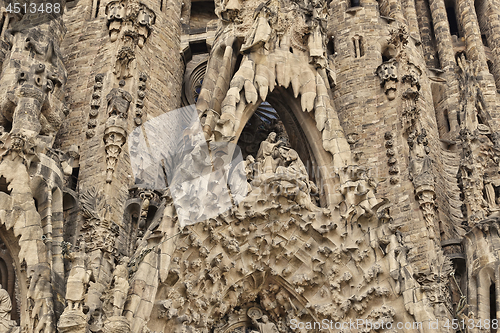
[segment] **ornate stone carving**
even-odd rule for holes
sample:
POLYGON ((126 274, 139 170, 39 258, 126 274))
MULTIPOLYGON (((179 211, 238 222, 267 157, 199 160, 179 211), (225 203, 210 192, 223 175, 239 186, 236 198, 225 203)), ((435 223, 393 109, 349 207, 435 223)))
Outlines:
POLYGON ((325 1, 302 4, 291 1, 280 4, 276 1, 267 3, 230 1, 226 3, 218 2, 216 11, 226 23, 221 27, 214 47, 223 50, 214 62, 208 64, 205 81, 216 82, 213 86, 203 85, 197 103, 197 109, 202 112, 202 116, 206 138, 214 136, 216 140, 233 138, 243 126, 240 122, 240 115, 253 104, 266 100, 268 94, 273 92, 276 87, 291 87, 295 98, 300 97, 301 108, 305 112, 313 111, 318 131, 323 132, 323 144, 326 150, 331 152, 341 165, 350 160, 350 154, 345 153, 343 148, 348 146, 343 134, 332 129, 338 120, 330 101, 328 72, 332 70, 326 56, 326 25, 327 5, 325 1), (231 65, 237 59, 233 59, 234 47, 243 53, 241 64, 234 75, 231 74, 231 65), (219 96, 215 97, 215 91, 222 91, 222 100, 213 103, 219 96), (283 5, 289 10, 283 15, 279 14, 283 5), (233 42, 243 38, 243 45, 233 42), (338 146, 343 146, 339 153, 338 146))
POLYGON ((142 73, 141 73, 139 77, 139 89, 137 92, 137 96, 134 121, 137 126, 140 126, 142 123, 142 118, 144 115, 144 99, 146 95, 146 84, 147 78, 146 74, 142 73))
POLYGON ((89 113, 88 129, 86 133, 88 139, 95 135, 95 129, 97 125, 97 118, 99 110, 101 103, 101 98, 102 90, 103 86, 104 74, 97 74, 95 77, 94 91, 92 95, 91 105, 91 109, 89 113))
POLYGON ((142 48, 151 31, 156 19, 155 13, 145 5, 133 0, 128 1, 112 1, 107 4, 106 8, 106 12, 108 23, 108 27, 110 34, 111 43, 117 40, 122 29, 130 36, 134 34, 135 43, 139 45, 142 48))
POLYGON ((108 220, 107 213, 109 208, 106 204, 102 191, 99 191, 95 186, 83 191, 80 197, 80 202, 82 206, 82 212, 85 219, 81 229, 80 242, 85 242, 85 251, 88 252, 93 251, 98 249, 105 252, 112 253, 116 253, 115 238, 118 233, 118 228, 113 222, 108 220))
POLYGON ((384 89, 384 91, 387 96, 389 100, 394 100, 396 97, 396 93, 398 80, 397 67, 397 63, 394 58, 386 62, 385 62, 377 68, 377 74, 381 81, 381 85, 384 89))
POLYGON ((462 95, 462 102, 460 116, 460 131, 459 136, 462 146, 462 151, 460 165, 457 177, 459 181, 459 185, 464 195, 464 201, 463 212, 467 219, 470 227, 489 216, 494 216, 498 214, 496 202, 497 198, 495 187, 500 181, 498 174, 500 155, 497 148, 496 136, 490 125, 494 124, 486 105, 482 92, 482 90, 477 81, 477 68, 462 55, 457 59, 461 72, 461 78, 460 82, 462 95))
POLYGON ((104 138, 106 154, 106 162, 107 166, 106 173, 106 182, 111 183, 112 182, 114 170, 123 146, 125 144, 127 136, 127 122, 129 105, 132 99, 130 94, 122 88, 125 84, 125 81, 121 80, 119 84, 120 88, 113 88, 107 96, 108 106, 107 111, 109 119, 107 120, 104 134, 104 138))
POLYGON ((85 252, 85 243, 80 241, 80 249, 78 252, 74 252, 69 255, 70 259, 73 263, 68 279, 66 289, 66 299, 68 304, 67 307, 68 310, 77 310, 82 312, 83 302, 91 276, 92 272, 91 270, 87 269, 87 265, 86 261, 87 255, 85 252))
POLYGON ((113 310, 114 316, 119 316, 122 314, 125 303, 127 293, 129 288, 128 275, 128 269, 129 257, 123 257, 119 265, 117 265, 113 274, 113 281, 114 285, 113 290, 113 298, 114 296, 113 305, 113 310))
POLYGON ((4 69, 16 79, 0 79, 2 95, 0 97, 0 133, 9 129, 9 136, 4 135, 2 142, 3 150, 15 147, 25 149, 25 143, 36 138, 39 134, 53 138, 61 126, 66 112, 62 95, 66 80, 66 74, 58 47, 58 41, 41 32, 39 28, 15 28, 7 31, 5 36, 11 47, 9 58, 4 61, 4 69))
POLYGON ((435 200, 436 196, 434 187, 435 179, 432 169, 432 161, 429 155, 430 150, 428 146, 428 141, 425 129, 420 130, 420 132, 416 130, 410 133, 407 140, 410 148, 409 175, 410 179, 413 182, 415 190, 415 195, 420 205, 426 223, 430 238, 436 238, 435 227, 435 211, 436 207, 435 200))

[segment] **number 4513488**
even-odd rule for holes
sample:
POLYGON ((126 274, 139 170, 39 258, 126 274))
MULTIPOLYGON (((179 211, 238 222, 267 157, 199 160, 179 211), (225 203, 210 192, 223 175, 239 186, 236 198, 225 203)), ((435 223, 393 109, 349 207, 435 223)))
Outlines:
POLYGON ((37 14, 44 13, 50 14, 55 13, 57 14, 61 12, 61 7, 60 3, 53 4, 48 2, 46 3, 39 3, 41 4, 33 3, 22 3, 24 4, 16 3, 9 3, 5 10, 9 13, 15 13, 17 14, 22 12, 23 13, 37 14))

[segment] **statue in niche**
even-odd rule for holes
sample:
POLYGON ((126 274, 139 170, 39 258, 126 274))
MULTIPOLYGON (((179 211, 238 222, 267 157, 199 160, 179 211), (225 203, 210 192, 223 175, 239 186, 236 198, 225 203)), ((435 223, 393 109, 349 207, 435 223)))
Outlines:
POLYGON ((113 284, 114 282, 113 295, 114 298, 113 303, 113 316, 121 316, 123 311, 129 287, 128 277, 129 273, 128 268, 129 257, 124 257, 120 260, 120 264, 116 266, 113 275, 113 284))
POLYGON ((278 157, 279 157, 277 148, 283 144, 282 141, 276 142, 276 138, 277 134, 275 132, 271 132, 268 136, 266 140, 261 143, 259 150, 257 154, 257 160, 259 164, 258 172, 262 174, 269 173, 273 173, 276 169, 278 162, 278 157))
POLYGON ((86 262, 87 256, 85 252, 85 244, 82 240, 79 252, 73 252, 67 256, 73 263, 68 279, 66 287, 66 299, 68 303, 67 310, 78 310, 83 312, 83 302, 92 273, 92 271, 86 268, 86 262))
POLYGON ((310 181, 307 170, 296 151, 288 146, 282 141, 276 142, 276 132, 271 132, 266 140, 261 143, 257 156, 256 162, 247 161, 247 169, 250 174, 252 168, 257 171, 252 184, 258 187, 261 181, 273 183, 287 196, 291 197, 300 205, 310 210, 314 210, 315 208, 310 195, 318 195, 318 189, 314 183, 310 181))
POLYGON ((2 288, 2 285, 0 285, 0 333, 8 333, 13 332, 12 329, 16 324, 15 321, 11 320, 10 313, 12 309, 12 305, 11 301, 10 296, 6 290, 2 288))
POLYGON ((487 204, 488 210, 490 213, 497 212, 495 215, 500 215, 499 210, 500 198, 499 198, 495 189, 500 185, 500 181, 492 178, 489 174, 485 172, 483 176, 484 192, 484 199, 487 204))
POLYGON ((114 116, 118 116, 126 119, 128 115, 128 109, 132 98, 131 94, 124 90, 123 87, 126 81, 122 80, 119 83, 119 88, 113 88, 110 92, 106 97, 108 103, 108 107, 107 111, 109 117, 114 116))

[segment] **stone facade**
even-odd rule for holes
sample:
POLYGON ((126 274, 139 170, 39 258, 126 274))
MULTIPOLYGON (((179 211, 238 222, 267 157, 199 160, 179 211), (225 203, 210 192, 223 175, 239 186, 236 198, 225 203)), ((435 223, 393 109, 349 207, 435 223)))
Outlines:
POLYGON ((0 333, 131 333, 448 332, 497 332, 500 306, 500 0, 228 0, 202 1, 74 0, 60 3, 61 15, 12 11, 7 0, 1 10, 0 28, 0 333))

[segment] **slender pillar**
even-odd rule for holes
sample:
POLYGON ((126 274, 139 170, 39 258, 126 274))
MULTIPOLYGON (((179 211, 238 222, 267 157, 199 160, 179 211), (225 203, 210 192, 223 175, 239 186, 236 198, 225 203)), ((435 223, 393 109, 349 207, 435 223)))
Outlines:
POLYGON ((493 57, 493 61, 494 65, 492 69, 493 74, 495 79, 497 89, 500 89, 500 1, 496 0, 487 0, 487 6, 486 17, 488 21, 489 34, 487 34, 487 38, 493 57))
POLYGON ((426 65, 431 68, 438 68, 439 66, 438 61, 432 39, 432 31, 433 33, 431 15, 429 6, 427 1, 423 0, 416 0, 415 5, 416 14, 422 47, 423 48, 426 65))
POLYGON ((461 22, 461 26, 463 27, 466 43, 466 50, 467 58, 470 60, 478 63, 480 67, 480 71, 488 71, 487 61, 484 47, 482 41, 479 25, 472 1, 468 0, 457 0, 457 8, 461 22))
POLYGON ((421 38, 419 33, 419 29, 417 17, 417 13, 415 4, 415 0, 403 0, 403 12, 405 17, 408 24, 409 30, 410 35, 414 38, 420 40, 421 38))
POLYGON ((433 22, 438 54, 442 69, 446 72, 445 77, 447 81, 448 90, 448 105, 450 125, 451 131, 457 131, 459 127, 457 117, 459 88, 455 73, 456 64, 451 34, 446 11, 444 0, 429 0, 431 14, 433 22))

